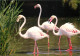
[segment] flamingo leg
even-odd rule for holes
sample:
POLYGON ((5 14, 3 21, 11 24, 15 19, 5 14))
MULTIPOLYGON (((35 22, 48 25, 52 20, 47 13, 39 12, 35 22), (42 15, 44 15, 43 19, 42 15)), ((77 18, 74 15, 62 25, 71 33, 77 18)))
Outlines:
POLYGON ((59 48, 59 52, 60 50, 60 41, 61 37, 60 35, 58 44, 59 48))
POLYGON ((36 42, 37 53, 38 55, 39 53, 38 47, 36 42))
POLYGON ((72 50, 72 45, 71 40, 72 39, 68 38, 69 48, 69 50, 72 50))
MULTIPOLYGON (((49 52, 49 37, 48 39, 48 54, 49 52)), ((48 35, 48 30, 47 33, 48 35)))
POLYGON ((48 55, 49 53, 49 37, 48 39, 48 55))
POLYGON ((35 54, 36 42, 35 40, 34 49, 33 55, 34 54, 35 54))
MULTIPOLYGON (((48 49, 49 47, 49 37, 48 39, 48 49)), ((48 30, 47 33, 48 35, 48 30)))
POLYGON ((37 46, 37 42, 35 40, 35 46, 37 49, 37 53, 39 53, 38 47, 37 46))
POLYGON ((69 56, 72 56, 72 51, 69 51, 69 56))
POLYGON ((48 49, 49 47, 49 37, 48 39, 48 49))

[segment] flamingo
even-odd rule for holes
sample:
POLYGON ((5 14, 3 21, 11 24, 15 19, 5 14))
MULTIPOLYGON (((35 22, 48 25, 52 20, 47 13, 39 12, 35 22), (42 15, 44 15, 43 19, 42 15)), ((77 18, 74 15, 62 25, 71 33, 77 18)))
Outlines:
MULTIPOLYGON (((40 12, 38 18, 38 27, 40 27, 42 29, 47 31, 47 35, 49 31, 53 30, 54 24, 54 23, 47 21, 45 21, 44 24, 43 22, 41 26, 40 24, 40 18, 42 11, 41 5, 39 4, 38 4, 34 6, 35 10, 36 8, 40 8, 40 12)), ((55 28, 56 26, 55 30, 58 30, 59 29, 56 25, 55 28)), ((49 46, 49 37, 48 39, 48 48, 49 46)))
POLYGON ((23 18, 24 20, 24 22, 23 23, 19 29, 19 35, 25 39, 28 39, 29 38, 34 40, 35 42, 34 48, 34 52, 33 52, 35 55, 35 48, 37 48, 37 53, 39 53, 36 41, 42 39, 46 37, 49 38, 49 35, 48 35, 42 31, 39 27, 35 26, 32 27, 27 30, 25 34, 23 34, 21 33, 21 29, 22 29, 26 22, 26 20, 25 16, 21 15, 19 15, 17 19, 17 21, 18 23, 20 19, 23 18))
MULTIPOLYGON (((79 34, 80 34, 80 30, 76 29, 74 25, 73 24, 68 22, 68 23, 63 24, 59 29, 57 33, 56 33, 54 29, 56 28, 54 26, 53 30, 53 34, 57 36, 61 36, 59 37, 59 41, 58 45, 60 45, 60 40, 62 35, 64 35, 68 37, 69 49, 65 50, 67 51, 72 50, 71 37, 72 36, 79 34)), ((58 20, 53 14, 50 18, 50 23, 55 17, 56 21, 55 26, 57 25, 58 20)), ((60 51, 60 46, 59 49, 60 51)))

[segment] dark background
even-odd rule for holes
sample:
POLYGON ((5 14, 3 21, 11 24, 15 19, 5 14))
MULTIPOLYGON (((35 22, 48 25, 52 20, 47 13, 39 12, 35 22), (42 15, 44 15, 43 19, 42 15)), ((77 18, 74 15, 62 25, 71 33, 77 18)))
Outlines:
POLYGON ((24 2, 22 7, 23 11, 21 14, 25 15, 27 17, 38 17, 39 11, 39 9, 34 9, 34 5, 39 4, 41 4, 42 8, 42 13, 41 17, 50 17, 51 15, 55 15, 59 17, 79 17, 80 15, 79 11, 80 13, 80 4, 78 4, 78 6, 76 10, 75 10, 68 5, 68 2, 66 2, 63 6, 63 4, 62 0, 52 0, 54 1, 50 0, 51 1, 48 0, 44 1, 46 0, 42 0, 38 1, 40 0, 33 1, 29 0, 30 1, 22 0, 24 1, 21 0, 21 2, 24 2))

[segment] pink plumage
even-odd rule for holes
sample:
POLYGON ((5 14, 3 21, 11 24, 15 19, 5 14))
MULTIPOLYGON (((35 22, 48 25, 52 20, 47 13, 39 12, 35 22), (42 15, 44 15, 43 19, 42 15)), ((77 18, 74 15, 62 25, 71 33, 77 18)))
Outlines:
POLYGON ((44 38, 47 37, 49 38, 49 35, 48 35, 42 31, 39 27, 35 26, 32 27, 27 30, 25 34, 22 34, 21 31, 26 22, 26 18, 22 15, 19 15, 17 19, 17 21, 18 23, 20 19, 23 18, 24 20, 24 21, 20 28, 19 29, 19 35, 25 39, 28 39, 29 38, 34 40, 35 42, 34 48, 34 52, 32 53, 35 53, 35 48, 37 48, 37 53, 39 53, 36 41, 44 38))
MULTIPOLYGON (((40 8, 40 11, 38 19, 38 27, 40 27, 42 29, 47 31, 47 35, 49 31, 53 30, 54 25, 55 24, 51 22, 50 24, 49 21, 46 21, 41 24, 43 25, 40 25, 40 19, 42 11, 41 5, 39 4, 38 4, 34 6, 35 10, 36 8, 40 8)), ((56 26, 55 25, 56 29, 54 30, 56 30, 60 29, 56 26)), ((48 39, 48 48, 49 46, 49 37, 48 39)))
MULTIPOLYGON (((54 29, 56 28, 54 27, 53 30, 53 34, 59 36, 60 36, 59 39, 59 43, 57 44, 60 44, 60 41, 62 35, 64 35, 68 37, 69 47, 70 48, 66 51, 71 50, 72 50, 72 46, 70 38, 72 38, 70 37, 78 34, 80 34, 80 30, 76 29, 74 25, 71 23, 66 23, 62 25, 59 29, 57 33, 56 33, 54 29)), ((55 17, 52 15, 50 19, 51 22, 55 17)), ((56 22, 55 26, 57 25, 58 19, 56 17, 56 22)), ((60 45, 59 46, 59 51, 60 49, 60 45)))

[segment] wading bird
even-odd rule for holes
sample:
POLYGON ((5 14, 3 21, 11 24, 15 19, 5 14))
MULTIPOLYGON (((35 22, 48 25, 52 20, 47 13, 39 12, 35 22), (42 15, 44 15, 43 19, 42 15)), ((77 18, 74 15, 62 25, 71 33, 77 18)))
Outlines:
MULTIPOLYGON (((70 40, 71 36, 73 36, 79 34, 80 34, 80 31, 74 27, 75 26, 71 23, 66 23, 62 25, 59 29, 57 33, 56 33, 54 29, 56 28, 54 26, 53 30, 53 34, 57 36, 61 36, 59 38, 59 43, 58 44, 60 45, 60 40, 62 35, 64 35, 68 37, 69 49, 65 50, 67 51, 72 50, 71 38, 70 40)), ((57 16, 56 18, 53 14, 50 18, 50 23, 55 17, 56 21, 55 26, 56 26, 58 21, 57 16)), ((60 51, 60 46, 59 48, 60 51)))
MULTIPOLYGON (((38 18, 38 28, 39 26, 42 30, 43 29, 47 31, 47 35, 49 31, 53 30, 54 24, 54 23, 47 21, 43 22, 41 26, 40 23, 40 19, 42 11, 41 5, 39 4, 38 4, 33 7, 35 8, 40 8, 40 10, 38 18)), ((56 25, 55 28, 56 26, 55 30, 58 30, 59 29, 56 25)), ((48 39, 48 48, 49 46, 49 37, 48 39)))
POLYGON ((24 20, 24 21, 20 28, 19 29, 19 35, 25 39, 28 39, 29 38, 34 40, 35 42, 34 48, 34 52, 33 52, 35 55, 35 48, 37 48, 37 53, 39 53, 36 41, 44 38, 47 37, 49 38, 49 35, 48 35, 42 31, 39 27, 35 26, 32 27, 27 30, 25 34, 23 34, 21 33, 21 29, 22 29, 26 22, 26 18, 22 15, 19 15, 17 19, 17 21, 18 23, 20 19, 23 18, 24 20))

